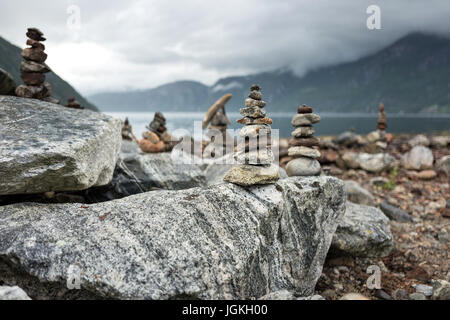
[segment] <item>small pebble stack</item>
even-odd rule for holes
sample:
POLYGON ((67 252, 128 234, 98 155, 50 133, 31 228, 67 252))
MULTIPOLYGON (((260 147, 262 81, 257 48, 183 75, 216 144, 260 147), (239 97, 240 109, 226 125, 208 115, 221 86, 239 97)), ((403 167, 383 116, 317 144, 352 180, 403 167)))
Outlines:
POLYGON ((82 107, 81 104, 74 98, 76 97, 70 97, 67 102, 67 104, 66 106, 70 108, 80 109, 84 109, 83 105, 82 107))
POLYGON ((289 145, 288 156, 295 158, 287 164, 286 169, 288 176, 312 176, 320 174, 321 170, 321 166, 317 159, 321 156, 320 152, 314 147, 319 147, 319 139, 313 136, 316 131, 312 125, 320 121, 320 116, 313 113, 313 108, 303 105, 298 108, 298 114, 295 115, 292 120, 292 124, 296 129, 292 132, 292 137, 289 141, 289 145))
POLYGON ((266 117, 266 112, 264 108, 266 104, 262 99, 262 94, 258 85, 253 85, 250 89, 251 92, 245 102, 245 107, 240 109, 240 113, 244 117, 236 122, 246 125, 240 131, 240 135, 242 142, 238 144, 235 156, 235 158, 240 165, 232 168, 224 177, 224 181, 233 183, 244 186, 273 183, 279 179, 279 171, 278 167, 272 164, 274 159, 271 147, 271 129, 272 119, 266 117))
POLYGON ((129 122, 128 118, 126 118, 123 126, 121 131, 122 137, 125 140, 133 140, 132 131, 132 127, 130 123, 129 122))
POLYGON ((380 103, 379 110, 378 121, 377 125, 377 129, 381 131, 385 131, 387 128, 387 124, 386 115, 384 111, 384 104, 382 103, 380 103))
POLYGON ((24 81, 24 85, 21 85, 16 88, 16 95, 20 97, 38 99, 57 104, 59 101, 51 97, 52 92, 50 84, 45 81, 45 74, 51 71, 49 67, 45 64, 48 55, 44 52, 45 46, 41 43, 47 39, 43 37, 43 33, 37 28, 28 28, 26 35, 28 39, 26 43, 31 48, 25 48, 21 54, 24 59, 20 64, 21 77, 24 81))

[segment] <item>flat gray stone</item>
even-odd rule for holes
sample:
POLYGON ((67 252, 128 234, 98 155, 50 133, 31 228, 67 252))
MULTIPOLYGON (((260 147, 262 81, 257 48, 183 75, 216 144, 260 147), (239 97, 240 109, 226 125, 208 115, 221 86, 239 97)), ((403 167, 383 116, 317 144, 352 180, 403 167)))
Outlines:
POLYGON ((320 174, 321 170, 320 164, 317 160, 309 158, 304 157, 300 157, 292 160, 287 164, 286 169, 288 176, 312 176, 320 174))
POLYGON ((316 159, 320 157, 321 155, 320 151, 316 150, 317 149, 301 146, 298 146, 294 147, 290 147, 288 150, 288 156, 293 157, 303 156, 306 157, 316 159))
POLYGON ((70 191, 87 189, 93 186, 106 185, 111 181, 121 145, 121 121, 103 114, 87 110, 80 110, 68 108, 34 99, 28 99, 9 96, 0 96, 0 177, 0 195, 35 193, 41 193, 49 191, 70 191))
POLYGON ((242 186, 248 186, 268 184, 274 183, 280 179, 280 174, 279 167, 273 164, 271 165, 254 165, 242 164, 237 166, 233 167, 227 172, 223 178, 224 181, 242 186))
POLYGON ((240 114, 245 117, 256 118, 264 118, 266 115, 266 111, 263 109, 257 106, 252 106, 250 107, 241 108, 240 110, 240 114))
POLYGON ((0 207, 0 281, 21 287, 31 296, 46 299, 91 298, 142 299, 248 299, 261 297, 271 292, 288 290, 305 297, 312 295, 339 220, 344 213, 345 195, 342 181, 332 177, 314 177, 310 178, 288 178, 271 185, 246 188, 227 183, 211 187, 174 191, 154 191, 112 201, 84 206, 77 204, 46 204, 24 203, 0 207), (68 279, 70 284, 79 283, 81 289, 67 290, 68 279))
POLYGON ((308 113, 310 114, 297 114, 293 117, 292 122, 291 122, 294 127, 304 126, 311 125, 315 123, 318 123, 321 119, 319 115, 312 113, 308 113))
POLYGON ((302 127, 297 127, 292 133, 291 135, 296 138, 307 137, 312 136, 315 132, 315 128, 311 126, 300 126, 302 127))

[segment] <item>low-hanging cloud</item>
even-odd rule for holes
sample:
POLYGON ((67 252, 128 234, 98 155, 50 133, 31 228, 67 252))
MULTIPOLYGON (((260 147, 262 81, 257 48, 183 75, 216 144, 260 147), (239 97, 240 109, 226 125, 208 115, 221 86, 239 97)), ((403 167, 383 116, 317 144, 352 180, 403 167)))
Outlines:
POLYGON ((111 91, 149 88, 171 81, 191 79, 212 85, 219 77, 252 73, 282 68, 290 68, 300 75, 317 67, 353 60, 376 51, 410 32, 419 31, 450 35, 450 7, 448 0, 384 1, 348 0, 335 1, 289 0, 239 0, 216 1, 196 0, 147 1, 137 0, 105 1, 75 0, 71 1, 51 0, 34 1, 24 0, 3 0, 0 6, 0 35, 17 45, 24 47, 26 27, 33 26, 40 28, 47 37, 48 65, 83 93, 89 94, 101 91, 111 91), (381 10, 381 30, 369 30, 366 25, 367 14, 365 9, 372 4, 378 5, 381 10), (72 5, 79 6, 81 15, 81 30, 72 30, 67 25, 68 16, 67 8, 72 5))

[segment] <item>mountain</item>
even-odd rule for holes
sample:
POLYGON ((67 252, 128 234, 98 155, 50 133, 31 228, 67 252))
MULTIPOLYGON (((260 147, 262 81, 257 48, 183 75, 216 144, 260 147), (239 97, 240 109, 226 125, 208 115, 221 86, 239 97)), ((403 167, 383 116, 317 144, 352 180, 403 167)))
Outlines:
MULTIPOLYGON (((0 38, 0 67, 9 73, 10 73, 17 85, 24 84, 20 76, 20 72, 19 68, 22 60, 21 53, 22 49, 10 43, 1 37, 0 38)), ((68 97, 74 96, 80 103, 82 105, 89 109, 98 111, 98 109, 77 92, 72 86, 61 78, 56 74, 52 72, 46 73, 46 80, 51 84, 53 92, 51 96, 59 100, 60 100, 62 104, 66 104, 68 97)))
POLYGON ((116 111, 204 111, 223 94, 232 92, 233 98, 229 104, 229 110, 238 110, 248 93, 249 87, 256 82, 261 86, 265 100, 270 104, 271 110, 282 112, 291 112, 300 104, 309 104, 320 112, 377 112, 379 103, 383 101, 389 113, 403 112, 407 113, 424 112, 450 112, 450 40, 436 35, 418 33, 414 33, 398 40, 389 46, 375 53, 352 62, 312 70, 300 78, 292 72, 285 69, 245 76, 239 76, 223 78, 210 87, 194 81, 179 81, 147 90, 96 94, 89 97, 101 110, 116 111))

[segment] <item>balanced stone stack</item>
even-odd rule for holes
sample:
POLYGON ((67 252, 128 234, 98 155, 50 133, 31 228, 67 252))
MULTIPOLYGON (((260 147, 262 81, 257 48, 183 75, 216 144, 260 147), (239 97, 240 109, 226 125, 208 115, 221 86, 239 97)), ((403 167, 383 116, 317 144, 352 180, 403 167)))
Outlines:
POLYGON ((309 106, 303 105, 298 108, 298 114, 295 115, 292 120, 292 125, 296 128, 292 133, 292 137, 289 141, 289 146, 288 155, 294 159, 287 164, 286 169, 288 176, 312 176, 320 174, 321 170, 321 166, 317 159, 321 156, 320 152, 314 148, 319 146, 319 139, 313 136, 315 131, 313 124, 320 122, 320 116, 313 113, 313 109, 309 106))
POLYGON ((59 101, 51 97, 52 92, 50 84, 45 81, 45 74, 51 71, 49 67, 45 64, 48 55, 44 52, 45 47, 41 42, 46 40, 43 36, 42 32, 36 28, 29 28, 26 34, 28 38, 26 44, 32 47, 28 48, 25 48, 21 54, 24 59, 21 63, 20 69, 21 73, 21 77, 24 81, 24 85, 21 85, 16 88, 16 95, 20 97, 38 99, 57 104, 59 101))
POLYGON ((167 131, 166 126, 166 120, 162 113, 156 111, 154 118, 148 127, 149 131, 143 133, 143 137, 144 139, 139 142, 140 147, 143 152, 155 153, 167 151, 171 151, 175 144, 172 140, 171 135, 167 131))
POLYGON ((123 126, 121 131, 122 137, 122 139, 127 140, 133 140, 132 126, 130 124, 128 118, 126 118, 123 126))
POLYGON ((66 106, 70 108, 80 109, 84 109, 83 105, 82 107, 81 104, 74 98, 76 97, 70 97, 68 100, 67 104, 66 106))
POLYGON ((240 114, 244 117, 237 122, 245 125, 240 132, 240 142, 237 147, 235 158, 240 165, 234 167, 228 171, 224 178, 225 181, 244 186, 273 183, 280 178, 278 166, 273 165, 274 158, 271 147, 271 129, 272 119, 268 118, 264 109, 266 102, 262 101, 262 96, 259 86, 254 85, 250 88, 251 92, 245 102, 245 107, 240 110, 240 114))
POLYGON ((377 129, 381 131, 385 131, 387 128, 386 113, 385 115, 384 108, 384 104, 382 103, 380 103, 379 110, 378 121, 377 125, 377 129))
POLYGON ((227 134, 227 127, 231 123, 226 114, 225 107, 228 101, 232 98, 232 94, 225 94, 220 98, 209 108, 204 117, 202 123, 202 130, 206 129, 209 124, 209 129, 206 134, 209 139, 202 141, 202 152, 203 156, 207 157, 211 156, 216 157, 218 148, 222 148, 222 156, 227 150, 227 143, 234 148, 234 138, 227 134), (217 134, 218 130, 220 132, 221 140, 218 139, 220 138, 217 134))
POLYGON ((384 111, 384 104, 380 102, 378 120, 377 124, 377 128, 379 132, 381 141, 385 141, 386 139, 386 134, 387 124, 386 115, 384 111))

